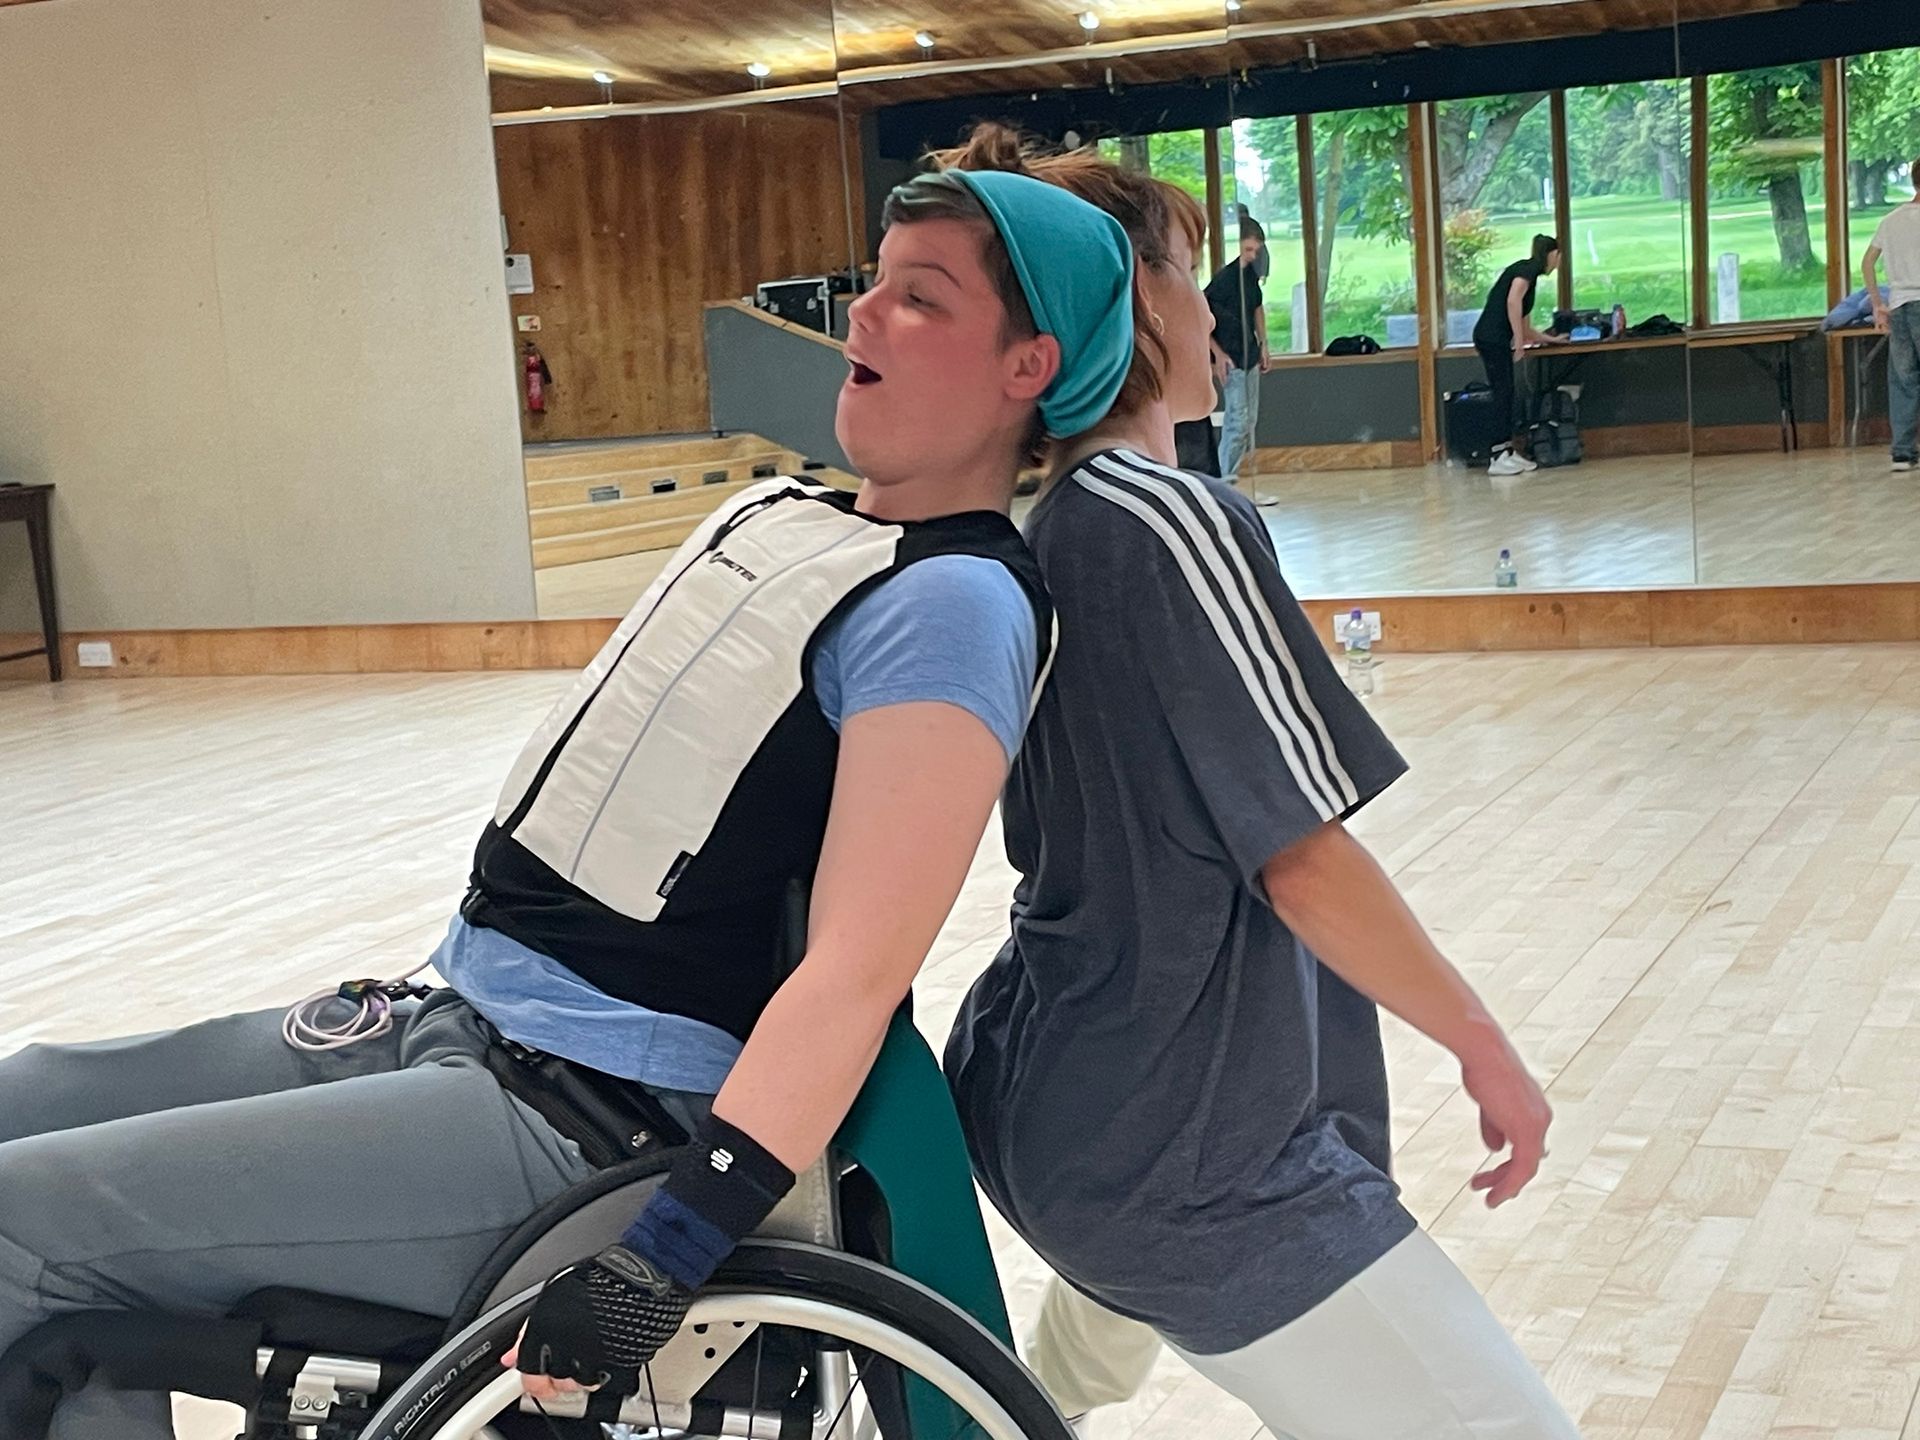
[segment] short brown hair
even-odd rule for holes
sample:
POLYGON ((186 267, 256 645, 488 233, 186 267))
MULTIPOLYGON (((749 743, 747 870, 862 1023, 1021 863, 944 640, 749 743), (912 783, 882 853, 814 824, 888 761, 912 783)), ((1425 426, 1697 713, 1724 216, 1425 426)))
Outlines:
MULTIPOLYGON (((1024 174, 1062 188, 1113 216, 1126 231, 1138 262, 1161 268, 1171 263, 1170 243, 1176 224, 1185 234, 1195 255, 1204 247, 1207 225, 1205 213, 1191 195, 1174 185, 1106 161, 1091 146, 1063 152, 998 122, 978 123, 961 146, 932 152, 927 159, 941 169, 993 170, 1024 174)), ((1131 414, 1163 396, 1169 352, 1137 288, 1134 293, 1135 354, 1112 410, 1131 414)))
POLYGON ((1013 265, 1007 245, 980 199, 963 183, 942 173, 922 174, 892 190, 882 205, 882 231, 895 225, 933 219, 948 219, 977 224, 980 230, 982 263, 1006 312, 1003 327, 1003 341, 1033 338, 1038 333, 1030 306, 1013 265))

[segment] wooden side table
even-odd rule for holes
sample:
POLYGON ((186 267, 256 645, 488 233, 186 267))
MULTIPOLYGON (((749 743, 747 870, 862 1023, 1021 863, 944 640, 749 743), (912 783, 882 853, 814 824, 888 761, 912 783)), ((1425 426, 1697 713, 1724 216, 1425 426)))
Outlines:
POLYGON ((43 639, 42 647, 0 655, 0 661, 16 660, 42 654, 46 655, 51 681, 62 680, 62 670, 51 539, 50 500, 54 486, 49 484, 32 485, 0 485, 0 522, 17 521, 26 524, 32 557, 43 639))

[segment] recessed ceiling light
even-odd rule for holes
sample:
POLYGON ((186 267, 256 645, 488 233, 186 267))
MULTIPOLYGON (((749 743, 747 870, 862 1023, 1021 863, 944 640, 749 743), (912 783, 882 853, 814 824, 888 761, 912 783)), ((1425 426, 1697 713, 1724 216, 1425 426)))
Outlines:
POLYGON ((1242 0, 1225 0, 1225 8, 1230 13, 1237 13, 1241 11, 1242 7, 1242 0))
POLYGON ((923 29, 915 32, 914 37, 915 44, 923 49, 932 49, 935 43, 935 38, 931 31, 923 29))
POLYGON ((593 74, 592 78, 598 83, 605 85, 613 83, 613 77, 610 73, 603 70, 596 70, 593 74))
POLYGON ((1086 11, 1078 15, 1078 23, 1083 30, 1090 32, 1098 29, 1101 22, 1099 16, 1092 11, 1086 11))
POLYGON ((771 74, 771 67, 764 62, 756 61, 751 63, 746 67, 749 74, 756 78, 764 78, 771 74))

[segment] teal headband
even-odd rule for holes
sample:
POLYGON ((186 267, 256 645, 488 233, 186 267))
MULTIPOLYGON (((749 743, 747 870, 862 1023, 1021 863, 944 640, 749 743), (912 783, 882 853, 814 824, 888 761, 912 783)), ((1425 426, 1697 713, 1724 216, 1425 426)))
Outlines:
POLYGON ((1105 417, 1118 395, 1133 360, 1132 249, 1123 227, 1112 216, 1063 189, 1026 176, 1006 172, 949 170, 985 207, 1005 245, 1038 331, 1055 337, 1061 352, 1060 372, 1041 398, 1039 408, 1048 435, 1066 437, 1085 432, 1105 417))

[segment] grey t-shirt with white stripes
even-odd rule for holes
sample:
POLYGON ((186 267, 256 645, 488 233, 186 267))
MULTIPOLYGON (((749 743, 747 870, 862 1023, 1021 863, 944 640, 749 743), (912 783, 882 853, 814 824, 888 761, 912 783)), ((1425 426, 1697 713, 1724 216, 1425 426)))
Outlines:
POLYGON ((1402 1240, 1415 1227, 1388 1175, 1387 1098, 1376 1010, 1301 946, 1267 904, 1258 874, 1269 859, 1331 819, 1351 814, 1405 771, 1404 761, 1341 681, 1280 573, 1269 535, 1247 499, 1221 483, 1109 450, 1057 482, 1036 506, 1026 530, 1053 597, 1061 633, 1054 668, 1004 797, 1007 850, 1021 873, 1010 940, 968 995, 945 1057, 983 1187, 1008 1219, 1068 1281, 1196 1354, 1236 1350, 1299 1317, 1402 1240))

